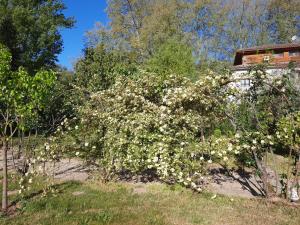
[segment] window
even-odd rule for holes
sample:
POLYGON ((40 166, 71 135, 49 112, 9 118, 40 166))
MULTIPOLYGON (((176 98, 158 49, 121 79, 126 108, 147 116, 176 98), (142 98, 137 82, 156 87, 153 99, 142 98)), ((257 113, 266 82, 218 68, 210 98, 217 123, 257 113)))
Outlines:
POLYGON ((249 88, 251 84, 251 81, 246 79, 245 80, 241 80, 240 84, 242 88, 249 88))
POLYGON ((293 56, 291 57, 296 56, 300 56, 300 50, 291 50, 293 51, 289 51, 289 56, 293 56))

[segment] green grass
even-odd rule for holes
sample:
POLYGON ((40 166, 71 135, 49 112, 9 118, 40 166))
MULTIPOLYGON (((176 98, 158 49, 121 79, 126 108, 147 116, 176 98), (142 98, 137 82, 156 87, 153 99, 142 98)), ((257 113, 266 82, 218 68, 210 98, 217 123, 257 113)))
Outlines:
POLYGON ((214 199, 211 199, 212 194, 209 193, 197 194, 179 187, 174 188, 169 186, 160 184, 141 185, 109 183, 111 184, 91 183, 82 184, 75 182, 67 182, 57 186, 58 194, 46 197, 36 196, 28 200, 22 202, 22 208, 13 216, 0 218, 0 224, 11 225, 37 225, 41 224, 46 225, 59 225, 63 224, 72 225, 94 225, 109 224, 114 225, 118 224, 127 225, 159 225, 176 224, 180 225, 201 224, 230 224, 235 225, 239 224, 244 225, 260 224, 262 225, 283 224, 296 225, 300 224, 300 209, 278 204, 269 203, 263 200, 251 200, 218 196, 214 199))
MULTIPOLYGON (((16 190, 19 186, 18 184, 19 178, 20 177, 14 174, 9 174, 8 177, 8 190, 16 190)), ((0 190, 2 193, 2 177, 3 177, 1 173, 0 178, 1 183, 0 190)))
MULTIPOLYGON (((15 173, 11 173, 9 174, 8 175, 8 191, 16 191, 20 189, 19 180, 20 182, 21 175, 15 173)), ((29 194, 37 191, 40 191, 45 184, 45 179, 42 177, 34 177, 34 181, 36 181, 31 185, 31 189, 32 189, 29 193, 29 194)), ((1 183, 0 187, 0 191, 2 194, 2 175, 0 175, 0 183, 1 183)), ((15 194, 13 194, 13 200, 15 200, 19 198, 20 197, 15 194)), ((1 194, 0 196, 0 201, 2 197, 2 195, 1 194)))

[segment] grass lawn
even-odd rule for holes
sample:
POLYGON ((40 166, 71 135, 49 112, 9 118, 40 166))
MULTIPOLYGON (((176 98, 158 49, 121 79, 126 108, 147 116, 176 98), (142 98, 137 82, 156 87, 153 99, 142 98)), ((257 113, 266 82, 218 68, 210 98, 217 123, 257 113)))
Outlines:
POLYGON ((63 225, 61 224, 84 225, 114 224, 129 225, 146 225, 151 224, 155 225, 172 224, 184 225, 195 224, 217 224, 224 225, 235 224, 246 225, 258 224, 265 225, 278 224, 300 225, 300 209, 280 204, 269 203, 263 200, 252 200, 236 198, 232 199, 228 197, 218 196, 213 200, 210 193, 197 194, 177 186, 169 186, 155 183, 146 185, 142 184, 122 184, 112 183, 108 184, 94 183, 89 183, 83 184, 76 182, 61 183, 58 187, 59 193, 55 196, 51 196, 45 197, 37 196, 22 202, 23 208, 15 215, 8 218, 4 217, 0 217, 0 224, 11 225, 17 225, 21 224, 36 225, 42 224, 49 225, 63 225))

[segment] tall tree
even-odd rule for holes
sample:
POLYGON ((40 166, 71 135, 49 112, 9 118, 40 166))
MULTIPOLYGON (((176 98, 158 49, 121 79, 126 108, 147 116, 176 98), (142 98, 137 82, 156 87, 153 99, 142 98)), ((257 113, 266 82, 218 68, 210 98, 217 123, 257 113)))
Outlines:
POLYGON ((111 30, 113 34, 119 38, 127 41, 128 48, 132 50, 138 50, 143 58, 151 56, 162 44, 171 37, 175 37, 188 43, 193 47, 193 52, 198 58, 200 62, 215 60, 231 61, 234 55, 235 49, 258 45, 274 43, 282 43, 289 42, 292 36, 300 33, 300 2, 296 0, 190 0, 151 0, 147 1, 143 0, 108 0, 108 13, 111 20, 111 30))
POLYGON ((300 35, 300 1, 296 0, 270 0, 268 7, 268 20, 270 20, 270 34, 271 38, 275 40, 279 43, 283 43, 289 41, 293 35, 300 35))
MULTIPOLYGON (((52 72, 44 71, 40 71, 33 76, 31 76, 22 68, 15 72, 11 71, 10 65, 12 57, 7 49, 0 45, 0 121, 0 143, 2 143, 3 168, 2 191, 2 208, 5 212, 8 206, 7 191, 8 191, 7 164, 7 152, 9 148, 9 143, 18 129, 22 129, 29 124, 26 123, 31 120, 36 120, 37 113, 45 106, 47 98, 52 88, 56 78, 55 74, 52 72)), ((33 127, 28 127, 26 128, 30 129, 33 127)))
POLYGON ((112 31, 115 37, 124 39, 131 46, 128 46, 134 50, 140 51, 141 46, 140 37, 140 30, 142 26, 143 20, 149 10, 149 6, 153 0, 147 1, 149 0, 108 0, 108 6, 107 11, 109 16, 111 20, 111 25, 112 31))
POLYGON ((57 56, 62 50, 63 41, 59 30, 62 28, 72 28, 75 19, 66 17, 63 13, 65 7, 64 3, 60 0, 0 0, 0 43, 8 47, 12 55, 12 69, 16 70, 19 66, 23 66, 31 72, 37 71, 41 68, 52 68, 55 64, 57 60, 57 56))
POLYGON ((173 73, 173 74, 182 75, 190 78, 194 78, 196 69, 195 66, 195 60, 192 53, 192 49, 190 46, 183 43, 176 39, 170 39, 160 46, 153 56, 148 60, 147 65, 150 70, 162 75, 173 73))
POLYGON ((191 17, 190 16, 189 9, 191 9, 189 1, 179 0, 124 0, 108 0, 108 7, 107 11, 111 21, 111 29, 114 36, 126 40, 130 49, 138 52, 143 60, 144 59, 152 55, 153 53, 159 46, 172 37, 184 38, 186 33, 185 34, 186 25, 191 17))
POLYGON ((295 0, 284 1, 278 0, 212 0, 200 1, 195 1, 194 10, 195 10, 194 31, 198 38, 200 49, 200 55, 205 59, 231 60, 236 49, 258 45, 276 43, 285 43, 290 42, 293 35, 299 34, 300 22, 299 18, 300 12, 299 1, 295 0))
POLYGON ((74 77, 75 81, 74 82, 76 86, 83 88, 89 91, 97 91, 109 88, 114 83, 115 79, 119 74, 123 75, 128 76, 134 73, 136 69, 135 61, 135 57, 121 51, 115 51, 106 47, 105 43, 101 43, 94 47, 88 47, 84 49, 84 57, 78 60, 75 66, 75 73, 74 77))

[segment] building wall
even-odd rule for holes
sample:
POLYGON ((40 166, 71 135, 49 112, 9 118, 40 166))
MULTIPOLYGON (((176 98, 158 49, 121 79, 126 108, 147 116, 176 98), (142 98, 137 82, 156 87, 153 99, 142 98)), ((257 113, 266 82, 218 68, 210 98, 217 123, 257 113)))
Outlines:
MULTIPOLYGON (((273 77, 281 76, 286 73, 291 72, 290 69, 282 68, 271 68, 266 70, 266 73, 272 76, 273 77)), ((246 79, 243 79, 231 85, 243 91, 245 91, 249 89, 251 85, 251 81, 246 79)), ((242 69, 244 70, 238 70, 234 71, 232 75, 234 79, 246 78, 250 76, 248 70, 246 69, 242 69)), ((291 73, 292 79, 293 81, 296 85, 299 90, 300 90, 300 66, 298 69, 298 66, 295 70, 295 72, 291 73)))
POLYGON ((300 62, 300 55, 298 56, 291 56, 289 52, 280 52, 276 53, 268 53, 258 54, 244 55, 242 59, 242 64, 245 65, 260 64, 258 63, 268 62, 271 64, 276 64, 287 63, 292 61, 296 62, 300 62), (264 60, 268 58, 270 59, 267 61, 264 60))

